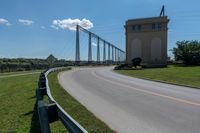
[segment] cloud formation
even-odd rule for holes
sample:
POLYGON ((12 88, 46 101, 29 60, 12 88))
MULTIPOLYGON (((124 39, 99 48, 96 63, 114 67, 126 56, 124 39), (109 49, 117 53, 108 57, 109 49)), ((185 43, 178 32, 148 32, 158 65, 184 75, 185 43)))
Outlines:
POLYGON ((25 25, 30 25, 34 23, 34 21, 25 19, 18 19, 18 23, 19 22, 25 25))
POLYGON ((96 47, 97 47, 97 44, 93 42, 92 41, 92 45, 96 47))
MULTIPOLYGON (((93 46, 97 47, 97 43, 93 42, 92 41, 92 46, 93 46)), ((100 44, 99 43, 99 47, 103 48, 102 47, 104 46, 100 44)))
POLYGON ((41 29, 45 29, 45 26, 41 26, 41 29))
POLYGON ((81 20, 79 19, 74 19, 68 18, 70 19, 65 19, 61 20, 57 19, 58 20, 53 20, 51 27, 55 29, 60 29, 58 28, 63 29, 76 30, 76 25, 80 25, 82 27, 86 29, 89 29, 93 27, 93 23, 89 20, 85 19, 85 18, 81 20))
POLYGON ((0 18, 0 24, 3 24, 8 26, 11 25, 8 20, 4 19, 5 18, 0 18))
POLYGON ((60 28, 54 25, 51 25, 50 27, 57 30, 60 28))

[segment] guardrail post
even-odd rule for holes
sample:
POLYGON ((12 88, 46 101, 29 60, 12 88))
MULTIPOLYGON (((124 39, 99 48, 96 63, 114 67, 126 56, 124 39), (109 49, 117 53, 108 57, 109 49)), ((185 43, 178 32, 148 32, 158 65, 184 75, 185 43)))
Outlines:
POLYGON ((43 96, 47 94, 46 92, 46 88, 38 88, 37 90, 36 88, 36 93, 37 101, 42 100, 43 100, 43 96))
POLYGON ((47 106, 48 114, 49 123, 51 123, 55 121, 59 120, 57 109, 58 111, 58 109, 57 105, 54 103, 52 103, 47 106))
POLYGON ((40 100, 39 102, 38 100, 38 114, 40 123, 41 131, 43 133, 50 133, 51 132, 50 129, 48 117, 47 108, 45 105, 44 101, 40 100))
POLYGON ((38 83, 38 87, 41 88, 47 87, 46 86, 46 80, 40 80, 38 83))

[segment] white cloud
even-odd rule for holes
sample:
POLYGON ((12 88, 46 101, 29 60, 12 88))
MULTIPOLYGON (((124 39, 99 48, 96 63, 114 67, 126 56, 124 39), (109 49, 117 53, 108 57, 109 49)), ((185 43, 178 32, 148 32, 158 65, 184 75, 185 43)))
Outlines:
POLYGON ((58 20, 53 20, 51 27, 55 29, 59 29, 59 28, 63 29, 76 30, 76 25, 80 25, 82 27, 86 29, 89 29, 93 27, 93 23, 89 20, 85 19, 85 18, 81 20, 79 19, 74 19, 68 18, 70 19, 65 19, 61 20, 57 19, 58 20))
POLYGON ((58 30, 59 28, 54 25, 49 26, 54 29, 58 30))
POLYGON ((30 25, 34 23, 34 21, 30 20, 22 19, 18 19, 18 23, 19 22, 25 25, 30 25))
POLYGON ((0 18, 0 24, 6 24, 4 25, 10 26, 11 25, 8 20, 4 19, 5 18, 0 18))
POLYGON ((45 29, 45 26, 41 26, 41 29, 45 29))
POLYGON ((97 44, 93 42, 92 41, 92 45, 96 47, 97 47, 97 44))

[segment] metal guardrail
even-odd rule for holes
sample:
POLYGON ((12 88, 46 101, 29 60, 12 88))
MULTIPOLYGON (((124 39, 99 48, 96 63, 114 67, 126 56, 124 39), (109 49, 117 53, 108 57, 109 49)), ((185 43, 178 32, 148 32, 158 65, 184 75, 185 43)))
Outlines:
POLYGON ((51 94, 50 89, 48 82, 48 78, 47 77, 49 73, 59 70, 70 69, 65 67, 61 67, 59 68, 53 68, 48 70, 41 73, 40 76, 38 83, 38 89, 36 89, 36 94, 38 106, 38 114, 40 123, 41 131, 43 133, 49 133, 51 132, 49 124, 56 121, 61 120, 61 121, 66 128, 67 128, 70 133, 89 133, 77 122, 66 112, 64 110, 54 99, 51 94), (43 102, 43 97, 45 94, 48 98, 49 102, 50 103, 46 105, 44 101, 43 102))

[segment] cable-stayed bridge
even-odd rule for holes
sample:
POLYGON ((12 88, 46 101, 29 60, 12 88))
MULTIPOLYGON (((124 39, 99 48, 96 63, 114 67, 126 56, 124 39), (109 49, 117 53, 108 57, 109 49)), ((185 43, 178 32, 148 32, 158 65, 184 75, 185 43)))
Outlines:
POLYGON ((89 64, 112 64, 124 62, 125 58, 125 52, 121 49, 117 47, 113 44, 106 40, 94 33, 78 25, 76 27, 76 41, 75 56, 75 60, 76 64, 79 64, 81 62, 86 62, 89 64), (80 48, 81 42, 80 33, 82 32, 86 34, 88 39, 87 42, 87 49, 84 49, 80 48), (82 57, 80 53, 83 53, 81 52, 86 52, 87 54, 87 60, 82 57), (92 45, 96 45, 96 49, 92 48, 92 45), (97 55, 94 55, 95 54, 97 55))

